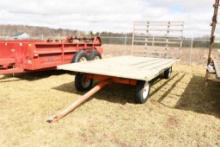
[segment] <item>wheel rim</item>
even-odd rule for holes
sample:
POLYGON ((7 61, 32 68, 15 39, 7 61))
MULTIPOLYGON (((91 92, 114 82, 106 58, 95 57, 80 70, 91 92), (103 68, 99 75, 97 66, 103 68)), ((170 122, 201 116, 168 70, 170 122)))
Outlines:
POLYGON ((171 67, 169 70, 168 77, 170 77, 172 72, 172 71, 171 67))
POLYGON ((81 57, 79 60, 79 62, 87 62, 87 61, 86 57, 81 57))
POLYGON ((99 56, 95 56, 94 59, 95 60, 100 60, 100 57, 99 56))
POLYGON ((82 82, 82 86, 85 88, 89 87, 91 82, 92 81, 85 78, 87 77, 83 77, 82 82))
POLYGON ((146 99, 148 97, 149 93, 149 89, 150 87, 148 82, 146 82, 143 89, 143 98, 146 99))

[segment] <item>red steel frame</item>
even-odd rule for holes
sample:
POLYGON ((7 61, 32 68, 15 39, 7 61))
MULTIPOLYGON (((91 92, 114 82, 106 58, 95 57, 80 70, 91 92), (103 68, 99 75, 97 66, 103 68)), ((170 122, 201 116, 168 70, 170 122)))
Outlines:
POLYGON ((108 76, 102 75, 88 74, 84 74, 86 75, 86 79, 91 80, 89 79, 98 81, 100 82, 109 80, 107 81, 111 81, 111 83, 124 84, 129 85, 136 86, 137 82, 137 80, 128 79, 115 77, 108 76))
POLYGON ((53 41, 31 40, 18 40, 0 41, 0 74, 5 74, 20 73, 41 70, 55 69, 59 65, 71 63, 76 53, 83 50, 88 54, 94 50, 98 51, 101 55, 103 53, 103 49, 101 45, 102 45, 100 37, 93 37, 90 41, 86 40, 80 41, 82 40, 72 41, 65 40, 57 41, 53 41))
POLYGON ((108 85, 112 83, 123 84, 127 85, 136 86, 137 82, 137 80, 127 79, 115 77, 108 76, 102 75, 89 74, 83 73, 86 75, 86 79, 89 80, 97 80, 98 82, 98 84, 93 88, 85 94, 77 99, 77 100, 72 103, 67 107, 61 111, 57 113, 57 114, 50 117, 47 120, 48 123, 53 123, 57 122, 69 114, 73 111, 78 107, 90 99, 92 98, 90 97, 108 85))

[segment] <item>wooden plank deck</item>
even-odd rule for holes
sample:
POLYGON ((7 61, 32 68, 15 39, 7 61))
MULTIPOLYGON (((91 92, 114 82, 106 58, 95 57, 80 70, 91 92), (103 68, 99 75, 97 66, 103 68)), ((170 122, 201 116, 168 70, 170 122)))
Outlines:
POLYGON ((172 59, 152 58, 145 57, 125 56, 119 56, 121 57, 116 57, 105 59, 81 63, 70 64, 59 66, 58 69, 72 71, 77 72, 94 74, 99 75, 105 75, 115 77, 125 78, 129 79, 142 80, 150 81, 151 80, 158 76, 163 70, 172 66, 176 61, 177 60, 172 59))
POLYGON ((214 64, 216 72, 217 78, 220 78, 220 60, 214 60, 214 64))

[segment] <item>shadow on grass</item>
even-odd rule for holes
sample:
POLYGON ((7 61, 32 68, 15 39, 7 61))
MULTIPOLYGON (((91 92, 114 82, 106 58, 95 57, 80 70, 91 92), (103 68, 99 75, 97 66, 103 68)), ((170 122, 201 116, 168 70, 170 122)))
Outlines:
POLYGON ((157 101, 158 102, 166 107, 178 109, 186 111, 191 111, 204 114, 212 115, 218 117, 220 117, 220 83, 213 82, 209 82, 209 84, 207 87, 206 85, 204 77, 200 76, 193 76, 185 87, 179 87, 184 89, 183 93, 179 96, 178 96, 176 105, 173 107, 171 107, 167 105, 162 103, 162 101, 170 95, 178 95, 178 93, 175 93, 174 87, 175 89, 179 82, 180 83, 184 82, 185 74, 175 74, 173 77, 165 82, 151 93, 151 97, 152 96, 161 90, 163 92, 162 93, 159 97, 157 101), (168 82, 173 81, 172 84, 168 82), (166 87, 167 83, 168 84, 170 85, 166 87), (162 90, 163 88, 166 90, 162 90))
MULTIPOLYGON (((136 91, 134 90, 137 89, 133 86, 118 84, 112 84, 110 85, 109 85, 103 89, 96 93, 94 97, 95 97, 98 99, 108 101, 114 103, 119 103, 123 105, 127 103, 134 103, 134 99, 136 91)), ((52 89, 70 93, 74 93, 82 95, 85 94, 77 91, 74 86, 74 81, 68 83, 66 83, 52 89)), ((154 94, 162 88, 168 83, 173 80, 177 75, 178 77, 178 73, 177 73, 173 76, 162 85, 150 94, 151 97, 154 94)), ((152 85, 160 81, 160 78, 158 77, 151 82, 152 84, 152 85)))
MULTIPOLYGON (((176 105, 172 107, 166 105, 161 102, 170 95, 173 90, 179 83, 184 82, 185 74, 175 73, 170 79, 166 81, 161 85, 153 91, 151 92, 150 97, 157 93, 162 91, 162 95, 160 95, 157 101, 166 107, 173 109, 178 109, 188 111, 193 111, 199 113, 207 114, 215 116, 220 118, 220 83, 210 82, 208 87, 205 86, 205 82, 204 77, 197 76, 193 76, 189 83, 184 87, 184 92, 179 96, 178 96, 176 105)), ((126 85, 114 84, 106 87, 97 93, 93 96, 98 99, 108 101, 114 103, 119 103, 123 105, 127 103, 134 103, 135 87, 130 86, 126 85)), ((74 81, 62 85, 54 88, 52 88, 61 91, 71 93, 76 93, 82 95, 85 93, 80 93, 75 90, 74 85, 74 81)), ((159 79, 155 79, 153 83, 159 82, 159 79)), ((177 95, 179 93, 173 93, 177 95)))
POLYGON ((181 79, 182 81, 185 76, 185 74, 182 74, 184 75, 180 75, 182 76, 178 78, 172 85, 169 89, 167 89, 165 93, 161 96, 160 97, 158 101, 160 104, 164 99, 164 98, 168 96, 174 88, 174 86, 175 88, 180 81, 181 83, 181 79))
POLYGON ((47 78, 54 75, 61 75, 67 73, 72 74, 74 73, 58 70, 51 70, 47 71, 40 71, 31 73, 27 73, 12 75, 6 75, 1 78, 0 79, 0 83, 11 82, 19 81, 23 80, 30 81, 34 81, 42 79, 47 78))
MULTIPOLYGON (((129 103, 133 103, 133 100, 135 92, 135 88, 131 86, 125 85, 116 84, 112 84, 107 86, 98 92, 92 97, 94 97, 98 99, 108 101, 114 103, 119 103, 125 105, 123 104, 129 103)), ((63 92, 74 93, 81 95, 86 94, 82 92, 78 92, 75 88, 74 85, 74 81, 67 83, 61 85, 57 87, 52 88, 63 92)))
MULTIPOLYGON (((167 80, 155 90, 149 94, 151 95, 149 96, 153 96, 155 94, 165 86, 171 81, 175 79, 175 76, 176 78, 179 74, 180 73, 176 73, 176 74, 171 77, 171 78, 167 80)), ((161 79, 157 78, 153 80, 152 83, 152 84, 156 84, 156 83, 161 81, 159 80, 161 79)), ((173 86, 171 90, 174 88, 173 86)))
POLYGON ((192 111, 199 113, 211 115, 218 117, 220 117, 220 83, 213 82, 209 82, 208 86, 205 86, 205 82, 204 77, 197 76, 193 76, 190 82, 185 89, 179 100, 176 105, 175 108, 183 110, 192 111))

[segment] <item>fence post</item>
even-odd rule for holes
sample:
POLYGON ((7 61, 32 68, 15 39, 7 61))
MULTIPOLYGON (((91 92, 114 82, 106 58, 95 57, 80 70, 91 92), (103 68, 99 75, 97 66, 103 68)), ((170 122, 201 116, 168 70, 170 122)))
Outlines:
POLYGON ((190 66, 192 63, 192 50, 194 46, 194 38, 192 36, 191 40, 190 53, 190 66))
POLYGON ((127 45, 127 34, 125 34, 125 38, 124 43, 126 47, 127 45))
POLYGON ((133 55, 134 43, 135 39, 134 41, 135 37, 135 22, 133 22, 133 28, 132 41, 132 46, 130 50, 130 55, 133 55))
POLYGON ((153 34, 153 40, 152 45, 154 48, 155 44, 155 36, 153 34))

